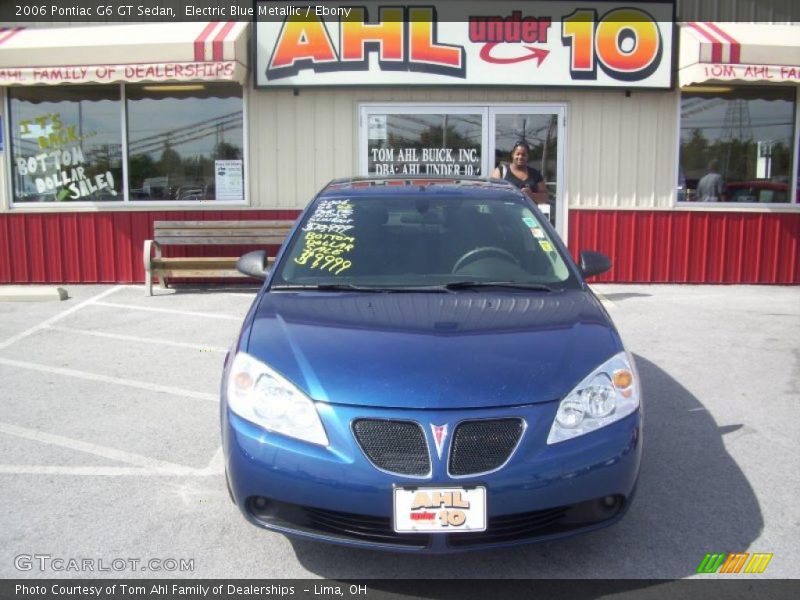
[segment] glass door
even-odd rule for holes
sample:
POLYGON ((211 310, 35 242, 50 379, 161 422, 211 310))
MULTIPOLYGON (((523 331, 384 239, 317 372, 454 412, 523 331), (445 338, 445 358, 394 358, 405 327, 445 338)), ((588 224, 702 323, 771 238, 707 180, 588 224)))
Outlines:
POLYGON ((566 208, 562 200, 563 195, 564 163, 563 155, 565 118, 565 107, 561 105, 508 105, 489 107, 489 143, 488 154, 491 160, 490 170, 511 164, 511 153, 517 142, 526 142, 530 149, 527 167, 538 172, 544 180, 547 189, 546 196, 538 195, 539 208, 549 215, 560 235, 565 239, 566 208))
POLYGON ((361 134, 360 171, 362 175, 459 177, 464 176, 486 177, 483 150, 486 146, 486 108, 481 106, 469 106, 404 104, 384 106, 363 106, 361 113, 361 134))

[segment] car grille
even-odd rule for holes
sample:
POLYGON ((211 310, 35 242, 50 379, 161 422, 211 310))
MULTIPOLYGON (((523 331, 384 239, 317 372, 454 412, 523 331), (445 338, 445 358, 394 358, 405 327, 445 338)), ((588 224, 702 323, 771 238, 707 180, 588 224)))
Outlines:
POLYGON ((428 546, 430 537, 426 534, 402 534, 394 532, 390 518, 348 513, 286 503, 270 500, 260 509, 252 499, 248 504, 248 510, 253 517, 263 524, 297 532, 303 532, 349 540, 355 540, 367 543, 422 548, 428 546))
POLYGON ((454 434, 449 459, 449 474, 457 476, 473 475, 492 471, 502 466, 509 458, 520 440, 524 427, 523 420, 515 418, 503 419, 472 421, 463 422, 456 427, 454 434))
POLYGON ((365 419, 359 419, 352 424, 353 432, 363 452, 372 463, 380 469, 394 474, 414 476, 427 476, 431 470, 430 459, 423 430, 419 424, 409 421, 365 419))
MULTIPOLYGON (((415 549, 423 549, 431 546, 433 535, 417 533, 398 533, 393 530, 391 518, 343 512, 282 502, 266 498, 252 497, 246 501, 247 511, 256 521, 269 528, 275 528, 286 533, 319 535, 341 540, 349 540, 382 546, 415 549)), ((591 500, 572 505, 501 516, 489 517, 486 532, 466 532, 446 535, 447 546, 454 548, 469 548, 535 540, 607 524, 619 515, 627 502, 623 496, 613 496, 614 503, 607 503, 609 497, 591 500)))
POLYGON ((383 543, 423 547, 427 545, 429 536, 425 534, 401 534, 394 532, 391 523, 391 519, 371 516, 352 514, 320 509, 306 508, 305 510, 308 517, 317 530, 326 531, 377 543, 383 543))
POLYGON ((570 507, 559 507, 551 509, 498 517, 489 518, 487 530, 482 532, 448 535, 448 545, 455 547, 465 547, 514 541, 560 532, 566 530, 560 523, 570 507))
POLYGON ((622 496, 617 495, 586 501, 572 505, 488 518, 487 529, 482 532, 475 532, 459 534, 448 534, 446 543, 452 547, 469 547, 508 543, 542 538, 596 526, 609 522, 620 515, 626 503, 626 499, 622 496))

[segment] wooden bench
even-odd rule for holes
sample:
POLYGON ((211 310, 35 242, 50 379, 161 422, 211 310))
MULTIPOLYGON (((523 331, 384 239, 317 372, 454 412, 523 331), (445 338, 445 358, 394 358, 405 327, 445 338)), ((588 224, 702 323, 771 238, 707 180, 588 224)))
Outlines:
MULTIPOLYGON (((162 247, 169 245, 215 246, 232 245, 267 245, 280 246, 293 225, 294 221, 282 220, 268 221, 154 221, 154 239, 144 241, 145 296, 152 296, 153 277, 157 277, 162 288, 166 288, 168 278, 179 277, 195 277, 199 278, 216 277, 230 278, 246 276, 236 270, 237 257, 162 257, 162 247)), ((270 257, 268 262, 273 262, 275 257, 270 257)))

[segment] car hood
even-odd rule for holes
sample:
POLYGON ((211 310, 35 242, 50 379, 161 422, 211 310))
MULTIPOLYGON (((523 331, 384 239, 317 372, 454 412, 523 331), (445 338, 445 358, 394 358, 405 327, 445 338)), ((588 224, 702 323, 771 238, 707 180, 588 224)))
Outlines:
POLYGON ((364 406, 424 409, 472 408, 549 402, 563 397, 593 369, 623 348, 617 333, 595 297, 585 291, 543 292, 492 292, 467 290, 454 293, 266 292, 256 309, 245 351, 272 367, 317 401, 364 406))

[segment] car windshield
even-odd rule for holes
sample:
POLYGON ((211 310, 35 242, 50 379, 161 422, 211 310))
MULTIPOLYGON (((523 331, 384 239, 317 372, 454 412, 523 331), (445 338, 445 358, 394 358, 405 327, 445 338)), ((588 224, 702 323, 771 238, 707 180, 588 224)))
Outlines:
POLYGON ((547 290, 578 286, 577 281, 565 262, 541 216, 523 199, 511 194, 491 198, 432 194, 399 194, 390 196, 360 196, 319 199, 309 210, 290 243, 272 282, 273 289, 292 287, 335 287, 340 289, 387 288, 398 289, 456 289, 469 286, 500 285, 547 290))

